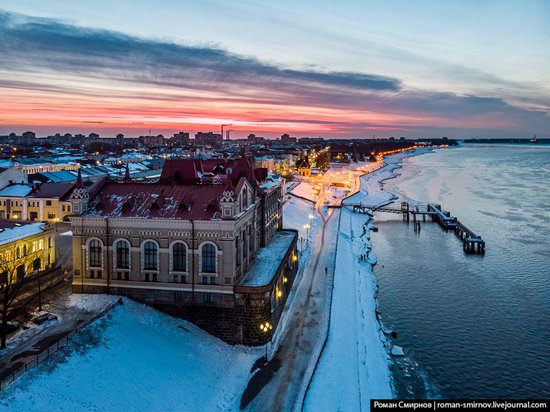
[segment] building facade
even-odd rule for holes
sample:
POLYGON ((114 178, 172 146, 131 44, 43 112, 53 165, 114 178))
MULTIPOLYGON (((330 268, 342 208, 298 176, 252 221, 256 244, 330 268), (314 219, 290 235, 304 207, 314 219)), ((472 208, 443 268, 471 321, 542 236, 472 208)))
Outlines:
POLYGON ((72 214, 72 205, 69 199, 76 182, 59 182, 57 183, 45 183, 32 185, 28 184, 15 184, 9 185, 0 191, 0 219, 6 219, 24 221, 39 221, 56 222, 67 220, 67 217, 72 214))
MULTIPOLYGON (((14 303, 9 306, 9 319, 13 318, 21 308, 31 301, 42 291, 62 281, 64 275, 56 269, 55 228, 47 223, 19 223, 0 219, 0 288, 4 288, 8 284, 20 284, 19 288, 15 295, 10 295, 10 301, 13 296, 14 303)), ((4 304, 5 299, 0 299, 0 306, 4 304)))
POLYGON ((75 189, 71 198, 75 216, 71 217, 73 237, 73 291, 85 293, 111 293, 125 295, 191 321, 211 333, 231 343, 262 344, 270 337, 258 332, 260 323, 269 322, 276 327, 298 267, 296 248, 297 231, 282 230, 282 182, 269 178, 265 169, 257 168, 252 157, 243 155, 239 160, 166 160, 159 183, 151 184, 106 182, 93 194, 83 188, 75 189))
POLYGON ((13 160, 14 167, 24 173, 29 174, 38 173, 59 171, 64 170, 77 170, 81 167, 79 163, 71 162, 56 163, 42 160, 38 158, 19 158, 13 160))

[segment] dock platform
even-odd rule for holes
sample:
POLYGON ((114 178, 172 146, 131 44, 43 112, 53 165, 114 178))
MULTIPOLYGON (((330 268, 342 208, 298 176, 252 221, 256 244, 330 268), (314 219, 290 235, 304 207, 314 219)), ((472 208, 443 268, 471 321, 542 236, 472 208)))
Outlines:
POLYGON ((436 204, 418 205, 413 207, 407 202, 402 202, 399 209, 386 206, 378 208, 371 208, 360 203, 350 203, 345 205, 351 207, 353 212, 367 214, 372 216, 374 212, 379 212, 399 214, 403 214, 403 220, 409 222, 412 217, 416 229, 420 224, 419 219, 421 218, 425 223, 427 216, 430 216, 432 221, 437 222, 446 231, 452 230, 462 242, 464 252, 468 254, 485 254, 485 241, 478 235, 458 220, 457 217, 452 216, 450 212, 444 210, 441 205, 436 204))

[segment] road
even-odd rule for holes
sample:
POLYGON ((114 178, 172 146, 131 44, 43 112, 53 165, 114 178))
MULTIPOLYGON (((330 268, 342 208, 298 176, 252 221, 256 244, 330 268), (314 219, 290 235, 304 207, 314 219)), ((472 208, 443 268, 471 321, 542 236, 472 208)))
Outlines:
MULTIPOLYGON (((339 231, 340 208, 330 208, 323 212, 325 200, 331 196, 330 184, 323 184, 321 192, 315 204, 316 213, 321 220, 312 243, 311 257, 306 264, 301 282, 296 292, 291 319, 287 329, 287 333, 273 361, 280 366, 269 382, 248 406, 247 410, 260 411, 284 411, 301 410, 304 396, 322 347, 327 331, 330 314, 330 301, 332 297, 332 286, 337 239, 339 231)), ((365 170, 354 171, 350 194, 360 189, 360 175, 379 168, 383 165, 377 163, 365 170)), ((339 206, 342 200, 329 199, 330 204, 339 206)), ((349 175, 342 173, 342 179, 347 179, 349 175)))
POLYGON ((312 245, 312 256, 307 263, 300 286, 296 293, 294 304, 295 311, 289 323, 286 335, 275 357, 275 361, 280 363, 280 368, 269 383, 249 405, 249 410, 260 411, 293 411, 296 402, 301 402, 302 383, 310 378, 310 362, 315 346, 323 337, 326 332, 323 322, 323 311, 328 312, 329 308, 327 301, 330 297, 327 282, 330 272, 332 273, 337 232, 339 210, 330 210, 328 217, 323 216, 312 245))
MULTIPOLYGON (((279 363, 280 367, 271 380, 248 406, 249 411, 292 411, 301 408, 307 385, 310 380, 327 332, 332 292, 332 285, 340 211, 338 208, 325 209, 324 203, 326 196, 330 196, 330 185, 323 185, 323 191, 314 204, 320 223, 312 243, 311 258, 307 261, 302 280, 297 290, 293 305, 293 312, 283 341, 272 362, 279 363)), ((357 187, 357 182, 354 181, 353 190, 357 187)))

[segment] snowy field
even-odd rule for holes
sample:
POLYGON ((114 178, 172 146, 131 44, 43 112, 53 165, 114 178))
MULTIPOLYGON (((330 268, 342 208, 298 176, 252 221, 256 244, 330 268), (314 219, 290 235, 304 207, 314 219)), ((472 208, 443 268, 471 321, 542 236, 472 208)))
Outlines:
MULTIPOLYGON (((376 280, 372 269, 377 260, 370 243, 370 230, 373 225, 371 216, 352 213, 350 209, 343 207, 341 211, 340 229, 337 249, 335 278, 328 339, 306 397, 305 411, 333 410, 344 411, 369 411, 371 398, 391 398, 393 394, 390 370, 391 362, 387 342, 376 315, 376 280)), ((349 198, 346 202, 355 203, 359 202, 372 207, 380 206, 391 202, 395 196, 382 190, 383 181, 395 177, 401 161, 405 157, 422 153, 418 150, 413 152, 402 153, 386 157, 386 167, 361 178, 361 191, 349 198)))
MULTIPOLYGON (((170 317, 146 306, 125 299, 123 305, 119 306, 77 335, 75 340, 52 358, 26 373, 5 392, 0 393, 0 411, 161 411, 216 411, 239 410, 240 396, 249 379, 251 366, 261 354, 259 349, 250 349, 228 345, 187 322, 170 317)), ((91 303, 81 301, 74 304, 84 306, 91 303)))

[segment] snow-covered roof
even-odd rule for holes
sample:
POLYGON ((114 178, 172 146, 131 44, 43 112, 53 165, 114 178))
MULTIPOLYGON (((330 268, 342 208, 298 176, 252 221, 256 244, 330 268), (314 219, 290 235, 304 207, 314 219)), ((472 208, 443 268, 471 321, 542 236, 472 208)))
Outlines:
POLYGON ((24 184, 13 184, 8 186, 1 190, 0 191, 0 196, 9 196, 20 197, 27 196, 32 190, 32 186, 24 184))
POLYGON ((281 185, 281 181, 277 180, 276 181, 269 179, 260 184, 260 187, 265 189, 269 189, 281 185))
POLYGON ((1 227, 4 225, 0 225, 0 245, 8 244, 43 232, 45 223, 37 223, 21 224, 15 223, 17 224, 1 227))
POLYGON ((248 271, 240 283, 240 286, 264 286, 270 284, 287 252, 288 251, 297 235, 296 231, 286 230, 276 232, 269 244, 261 249, 257 254, 253 265, 248 271))

